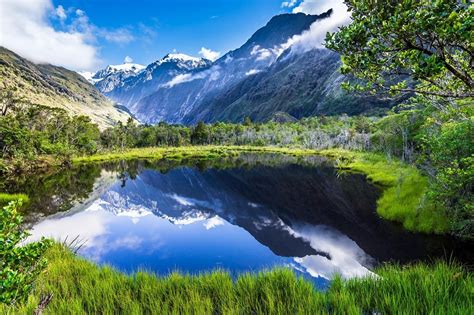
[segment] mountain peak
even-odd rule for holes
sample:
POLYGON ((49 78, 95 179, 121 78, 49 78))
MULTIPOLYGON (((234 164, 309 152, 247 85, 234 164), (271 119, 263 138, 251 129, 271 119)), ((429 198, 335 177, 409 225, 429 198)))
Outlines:
POLYGON ((293 36, 301 33, 305 30, 309 29, 310 27, 316 20, 328 17, 331 13, 329 11, 320 15, 310 15, 302 13, 287 13, 274 16, 267 24, 255 32, 249 40, 243 45, 250 47, 258 44, 261 48, 272 48, 284 43, 293 36))
POLYGON ((209 66, 212 62, 208 60, 203 58, 195 57, 182 53, 168 53, 161 59, 154 62, 147 67, 147 69, 152 70, 165 64, 175 64, 178 68, 183 69, 190 70, 204 67, 209 66))
POLYGON ((195 57, 182 53, 170 53, 161 59, 163 61, 176 61, 174 60, 184 61, 199 62, 203 59, 201 58, 195 57))

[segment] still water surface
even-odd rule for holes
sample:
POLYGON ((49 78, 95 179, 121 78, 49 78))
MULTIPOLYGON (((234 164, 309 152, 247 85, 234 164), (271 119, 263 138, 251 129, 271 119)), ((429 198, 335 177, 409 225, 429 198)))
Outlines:
POLYGON ((295 159, 290 157, 266 155, 244 155, 236 159, 205 162, 139 161, 83 166, 31 181, 26 180, 22 185, 29 188, 32 201, 27 217, 32 229, 32 240, 45 236, 61 240, 78 238, 85 243, 78 254, 100 264, 109 264, 126 273, 144 269, 163 275, 176 270, 195 274, 220 268, 236 274, 279 266, 291 268, 323 287, 335 272, 347 278, 368 274, 377 264, 388 261, 405 263, 416 260, 426 260, 453 255, 464 260, 465 244, 446 238, 413 234, 405 231, 395 224, 380 219, 375 213, 376 201, 380 194, 380 189, 369 184, 361 174, 340 173, 322 158, 295 159))

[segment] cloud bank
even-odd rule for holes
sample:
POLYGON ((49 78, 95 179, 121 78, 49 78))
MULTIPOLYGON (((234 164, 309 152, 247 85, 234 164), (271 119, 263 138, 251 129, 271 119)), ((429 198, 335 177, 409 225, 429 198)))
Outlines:
POLYGON ((55 30, 47 19, 48 15, 54 14, 60 19, 66 19, 66 13, 63 7, 59 7, 55 10, 50 0, 38 0, 34 1, 22 0, 2 0, 0 14, 0 45, 5 47, 13 51, 34 62, 41 63, 50 63, 74 69, 88 69, 94 67, 98 61, 96 48, 86 42, 86 36, 81 33, 73 31, 69 32, 55 30))
POLYGON ((129 29, 123 28, 112 30, 97 27, 90 22, 85 12, 79 9, 65 8, 60 4, 55 8, 51 0, 1 0, 0 19, 0 45, 36 63, 48 63, 76 70, 91 70, 99 65, 99 61, 97 42, 98 38, 118 44, 128 43, 134 39, 129 29))
POLYGON ((210 81, 214 81, 218 79, 220 75, 220 71, 219 73, 220 67, 218 66, 213 66, 209 69, 205 70, 195 73, 190 73, 180 74, 176 76, 168 82, 162 85, 161 87, 167 88, 171 88, 177 85, 184 83, 189 82, 200 79, 204 79, 206 78, 210 81))

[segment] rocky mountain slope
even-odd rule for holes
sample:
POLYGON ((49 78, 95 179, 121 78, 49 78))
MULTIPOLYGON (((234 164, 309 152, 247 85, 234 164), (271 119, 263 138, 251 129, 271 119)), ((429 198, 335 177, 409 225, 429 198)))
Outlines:
POLYGON ((0 47, 0 88, 12 88, 16 89, 15 93, 33 103, 54 107, 62 108, 75 115, 87 115, 102 128, 112 125, 118 121, 126 121, 130 116, 128 112, 115 106, 101 94, 98 90, 79 74, 61 67, 54 66, 46 64, 35 64, 23 58, 6 48, 0 47))

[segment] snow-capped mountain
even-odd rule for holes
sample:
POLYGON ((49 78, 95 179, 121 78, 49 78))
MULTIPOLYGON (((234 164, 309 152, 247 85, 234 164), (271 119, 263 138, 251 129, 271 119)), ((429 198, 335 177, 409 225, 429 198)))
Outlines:
POLYGON ((153 93, 175 77, 189 72, 209 67, 213 63, 207 59, 194 57, 181 53, 170 53, 150 64, 146 67, 140 66, 133 69, 114 66, 110 66, 103 70, 97 72, 92 79, 101 79, 95 83, 95 86, 108 97, 114 101, 129 107, 142 98, 153 93))
POLYGON ((121 73, 132 75, 136 75, 137 74, 144 69, 145 69, 145 66, 139 64, 129 63, 123 63, 125 64, 117 65, 110 65, 108 66, 104 69, 100 70, 94 74, 92 78, 99 81, 107 77, 108 76, 116 74, 121 73))
POLYGON ((166 55, 161 59, 156 61, 148 66, 147 68, 155 69, 160 66, 167 63, 175 64, 178 68, 187 70, 191 70, 208 66, 212 62, 206 59, 191 56, 181 53, 171 53, 166 55))
POLYGON ((96 72, 92 72, 84 71, 79 73, 90 82, 93 84, 95 84, 110 76, 132 76, 137 74, 145 68, 145 66, 139 64, 131 63, 124 63, 119 65, 108 65, 107 67, 96 72))

